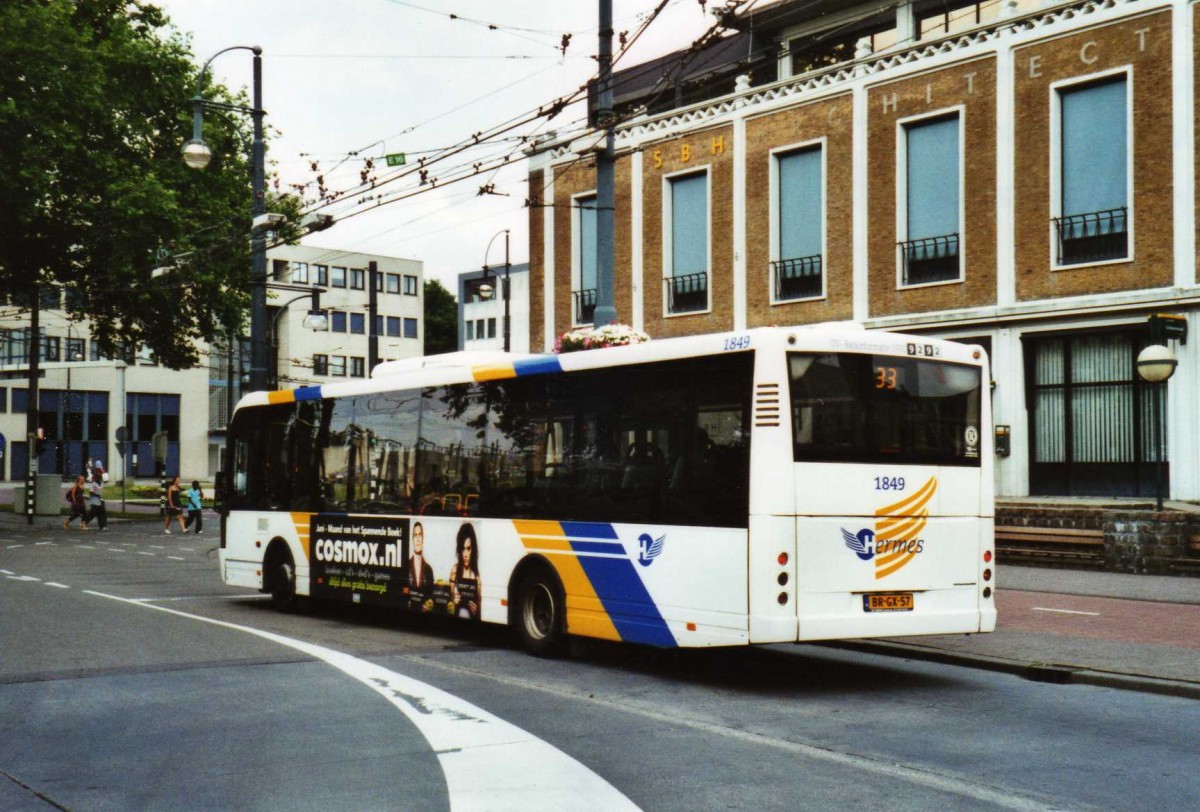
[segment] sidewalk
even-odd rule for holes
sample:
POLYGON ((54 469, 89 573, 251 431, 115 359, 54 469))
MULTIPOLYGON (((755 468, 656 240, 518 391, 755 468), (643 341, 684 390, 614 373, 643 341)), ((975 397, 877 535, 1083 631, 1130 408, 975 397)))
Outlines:
POLYGON ((917 637, 831 643, 837 647, 986 669, 1019 675, 1032 680, 1065 684, 1087 684, 1200 699, 1200 578, 1115 573, 1009 565, 997 568, 997 597, 998 621, 996 631, 989 634, 917 637))
MULTIPOLYGON (((893 656, 948 663, 1015 674, 1033 680, 1069 684, 1090 684, 1200 699, 1200 578, 1127 574, 1011 565, 998 567, 996 597, 999 619, 996 631, 988 634, 916 637, 866 641, 835 641, 826 645, 893 656)), ((21 514, 0 512, 0 553, 7 540, 18 540, 32 534, 61 533, 59 517, 36 517, 32 529, 21 514)), ((131 526, 145 524, 148 532, 161 532, 157 508, 145 508, 145 519, 114 519, 111 523, 131 526)), ((206 510, 206 521, 217 527, 217 517, 206 510)))

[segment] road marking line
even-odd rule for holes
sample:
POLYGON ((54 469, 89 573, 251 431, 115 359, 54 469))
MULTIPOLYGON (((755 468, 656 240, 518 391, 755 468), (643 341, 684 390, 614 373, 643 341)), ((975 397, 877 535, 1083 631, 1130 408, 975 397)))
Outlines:
POLYGON ((184 557, 169 555, 167 557, 172 560, 183 561, 187 560, 184 557))
POLYGON ((138 551, 137 550, 137 554, 147 556, 156 556, 157 554, 152 552, 138 551))
POLYGON ((8 575, 12 575, 16 574, 11 571, 4 569, 0 569, 0 574, 8 575))
POLYGON ((25 546, 24 544, 17 544, 13 545, 8 545, 6 549, 16 549, 25 546))
POLYGON ((41 579, 33 576, 23 575, 10 575, 5 576, 9 579, 17 581, 30 582, 40 582, 41 579))
POLYGON ((34 546, 54 546, 55 543, 51 541, 44 541, 40 542, 36 542, 34 546))
POLYGON ((67 585, 55 582, 45 582, 46 586, 65 589, 71 588, 67 585))
POLYGON ((274 633, 86 589, 85 593, 252 634, 317 658, 371 688, 402 712, 426 739, 442 766, 449 798, 449 807, 456 812, 482 810, 576 809, 581 810, 638 810, 628 798, 578 761, 527 732, 443 690, 347 654, 274 633))
POLYGON ((1081 611, 1041 607, 1032 607, 1032 611, 1038 611, 1089 616, 1099 616, 1101 613, 1096 612, 1081 611))
POLYGON ((121 553, 126 553, 130 551, 114 547, 110 547, 107 551, 121 553))
POLYGON ((194 548, 177 548, 181 551, 194 552, 194 548))
POLYGON ((166 549, 165 546, 159 545, 147 545, 152 549, 156 549, 161 550, 166 549))
POLYGON ((89 545, 77 545, 77 549, 86 549, 90 550, 95 549, 93 546, 89 545))

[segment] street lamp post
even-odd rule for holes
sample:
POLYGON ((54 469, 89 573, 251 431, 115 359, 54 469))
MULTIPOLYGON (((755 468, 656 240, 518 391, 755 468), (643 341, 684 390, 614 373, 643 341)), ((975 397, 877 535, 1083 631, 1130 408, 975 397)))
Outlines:
POLYGON ((68 476, 72 473, 66 469, 70 458, 70 445, 72 440, 71 431, 71 419, 73 400, 72 378, 73 362, 84 358, 76 358, 72 345, 72 334, 74 330, 74 324, 67 323, 67 340, 63 356, 67 364, 66 371, 66 383, 65 404, 63 410, 63 440, 64 444, 63 457, 63 474, 68 476))
POLYGON ((251 148, 252 180, 252 219, 251 246, 252 255, 250 332, 251 348, 250 386, 252 390, 263 390, 268 387, 267 363, 266 244, 264 231, 267 224, 265 198, 265 152, 263 136, 262 77, 261 46, 232 46, 218 52, 205 63, 199 74, 198 85, 215 57, 232 50, 250 50, 253 54, 253 107, 248 107, 203 99, 198 93, 193 99, 193 138, 184 145, 182 156, 188 166, 200 170, 204 169, 211 160, 212 153, 202 136, 204 108, 242 113, 251 116, 253 123, 253 140, 251 148))
POLYGON ((1161 404, 1161 390, 1174 372, 1178 362, 1169 348, 1163 345, 1153 344, 1143 349, 1138 355, 1136 365, 1139 376, 1153 387, 1154 434, 1155 454, 1156 510, 1163 511, 1163 459, 1164 455, 1161 404))
MULTIPOLYGON (((322 288, 308 288, 275 286, 275 289, 289 290, 293 291, 304 290, 299 295, 280 305, 272 320, 271 327, 271 334, 276 337, 275 349, 277 353, 278 343, 276 332, 279 320, 291 305, 306 298, 310 298, 312 303, 309 313, 304 317, 303 325, 309 329, 316 331, 322 331, 328 329, 328 319, 320 307, 320 295, 326 290, 322 288)), ((278 358, 276 354, 274 379, 272 382, 273 388, 278 388, 278 358)))
POLYGON ((486 282, 494 273, 488 265, 487 261, 491 246, 496 238, 502 234, 505 238, 505 251, 504 274, 502 285, 502 292, 504 312, 503 317, 503 348, 505 352, 511 351, 510 294, 510 275, 509 230, 505 229, 493 235, 485 251, 482 282, 479 289, 480 294, 485 300, 490 299, 495 290, 486 282))

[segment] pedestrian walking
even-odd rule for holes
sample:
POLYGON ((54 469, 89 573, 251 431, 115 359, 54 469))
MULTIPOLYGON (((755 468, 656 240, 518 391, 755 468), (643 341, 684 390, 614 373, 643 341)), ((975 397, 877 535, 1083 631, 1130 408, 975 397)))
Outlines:
POLYGON ((187 532, 182 513, 180 478, 176 475, 172 480, 167 490, 166 513, 164 520, 164 534, 170 535, 171 531, 169 527, 172 517, 178 521, 181 532, 187 532))
POLYGON ((77 475, 74 485, 67 491, 66 498, 70 506, 70 514, 63 523, 63 530, 69 529, 71 521, 78 517, 80 521, 78 530, 87 530, 88 515, 86 501, 85 481, 83 475, 77 475))
POLYGON ((107 531, 107 517, 106 508, 103 496, 102 469, 94 469, 92 481, 87 484, 86 489, 88 501, 88 509, 87 520, 90 524, 94 519, 98 524, 99 531, 107 531))
POLYGON ((188 514, 187 519, 184 525, 184 533, 194 520, 197 535, 202 534, 202 515, 204 494, 198 481, 193 481, 191 487, 186 494, 186 498, 188 514))

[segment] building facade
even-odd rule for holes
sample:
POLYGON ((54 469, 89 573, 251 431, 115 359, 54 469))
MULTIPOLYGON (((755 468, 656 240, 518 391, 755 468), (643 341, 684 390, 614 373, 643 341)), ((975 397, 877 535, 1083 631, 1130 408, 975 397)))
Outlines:
MULTIPOLYGON (((656 337, 836 320, 979 343, 991 354, 995 419, 1009 439, 1010 454, 997 459, 997 495, 1153 495, 1160 447, 1171 498, 1200 499, 1200 363, 1195 342, 1172 342, 1180 363, 1162 401, 1165 441, 1157 443, 1154 390, 1136 374, 1135 355, 1149 342, 1148 317, 1159 312, 1182 315, 1193 332, 1200 324, 1197 270, 1196 3, 1185 0, 1022 0, 868 3, 785 0, 756 7, 729 23, 756 39, 733 66, 745 69, 729 93, 724 80, 711 82, 715 96, 663 111, 656 95, 623 99, 617 73, 616 290, 617 316, 656 337)), ((595 176, 589 136, 539 144, 530 158, 530 341, 534 350, 551 347, 556 336, 591 319, 586 303, 594 300, 595 176)), ((661 82, 688 85, 674 97, 695 100, 707 77, 675 72, 661 82)))
MULTIPOLYGON (((457 349, 462 350, 504 350, 504 331, 505 307, 503 281, 504 271, 501 267, 486 274, 481 270, 458 274, 457 290, 458 312, 458 336, 457 349), (486 296, 482 292, 485 286, 489 289, 486 296)), ((530 348, 529 287, 529 263, 511 265, 509 272, 508 311, 509 319, 509 352, 528 353, 530 348)))
MULTIPOLYGON (((244 337, 236 348, 225 344, 201 347, 201 364, 189 370, 161 368, 148 348, 130 349, 117 358, 102 357, 88 321, 79 317, 59 293, 44 292, 41 316, 39 420, 45 439, 38 460, 39 472, 68 476, 81 472, 89 459, 101 462, 114 477, 149 478, 163 474, 208 480, 218 470, 228 417, 248 379, 249 345, 244 337)), ((369 263, 377 264, 375 323, 380 361, 422 355, 424 282, 423 265, 418 261, 303 246, 285 246, 269 250, 268 316, 272 382, 280 389, 369 375, 369 263), (314 288, 325 289, 319 300, 330 329, 318 333, 303 326, 314 288)), ((26 422, 28 405, 27 360, 29 334, 27 313, 10 304, 0 312, 0 480, 22 480, 27 462, 26 422)))

